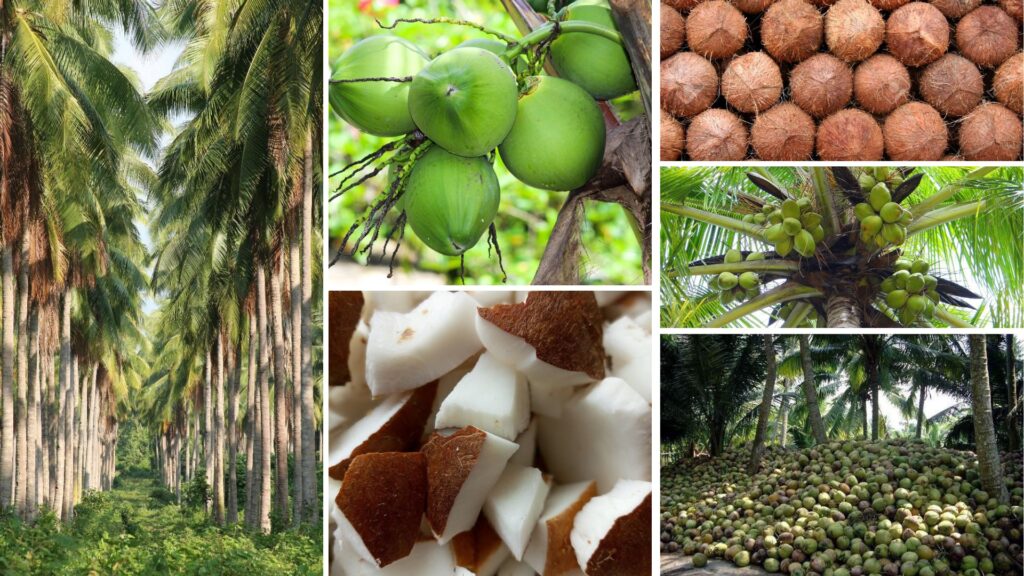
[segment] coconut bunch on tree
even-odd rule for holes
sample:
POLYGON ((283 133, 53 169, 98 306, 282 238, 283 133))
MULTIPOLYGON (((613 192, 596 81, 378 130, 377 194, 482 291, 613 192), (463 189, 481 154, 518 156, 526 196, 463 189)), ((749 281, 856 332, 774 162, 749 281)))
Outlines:
POLYGON ((1022 14, 1020 1, 944 0, 920 1, 894 0, 663 0, 661 7, 661 159, 706 161, 754 158, 775 161, 823 160, 848 161, 959 159, 993 161, 1020 159, 1022 149, 1022 87, 1024 83, 1024 55, 1020 52, 1022 14))
POLYGON ((377 174, 387 174, 386 185, 362 218, 352 224, 337 255, 370 251, 379 238, 384 240, 382 259, 391 245, 392 265, 407 224, 424 245, 445 256, 461 257, 488 233, 487 243, 501 256, 495 223, 501 191, 495 164, 498 157, 514 178, 531 187, 555 192, 579 189, 597 174, 604 158, 606 138, 605 112, 599 104, 637 91, 633 70, 607 1, 581 0, 574 3, 538 3, 530 14, 538 24, 517 37, 468 21, 449 19, 398 19, 380 33, 356 42, 333 63, 329 101, 335 114, 354 128, 371 135, 394 138, 383 147, 335 172, 335 197, 360 186, 377 174), (386 31, 411 21, 447 28, 466 27, 486 33, 487 37, 468 40, 439 54, 429 54, 422 47, 386 31))
POLYGON ((663 172, 663 325, 704 326, 779 324, 784 327, 926 327, 1015 326, 1021 323, 1020 171, 1016 169, 918 169, 833 167, 829 168, 760 170, 747 173, 738 170, 670 169, 663 172))

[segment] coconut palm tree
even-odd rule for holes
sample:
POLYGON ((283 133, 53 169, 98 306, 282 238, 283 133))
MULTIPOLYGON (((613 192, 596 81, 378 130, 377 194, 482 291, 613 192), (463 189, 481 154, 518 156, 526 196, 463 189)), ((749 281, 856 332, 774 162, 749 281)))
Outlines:
POLYGON ((802 386, 808 409, 808 418, 815 441, 821 445, 828 441, 819 410, 816 384, 810 354, 810 337, 802 334, 799 338, 800 353, 803 376, 802 386))
POLYGON ((750 171, 736 168, 666 168, 662 175, 662 273, 663 326, 761 326, 778 321, 787 327, 810 325, 837 327, 962 326, 975 325, 1018 326, 1024 323, 1024 271, 1017 240, 1024 229, 1020 191, 1024 173, 1020 169, 990 167, 975 169, 942 167, 892 171, 883 182, 892 204, 885 217, 903 219, 903 223, 886 224, 886 240, 870 226, 862 232, 859 220, 868 217, 862 208, 873 211, 863 186, 875 178, 860 169, 794 168, 763 168, 750 171), (914 301, 928 312, 909 314, 901 297, 888 298, 887 294, 900 289, 885 282, 895 272, 920 260, 921 277, 932 276, 928 297, 914 301), (774 205, 802 198, 798 217, 791 227, 809 232, 798 255, 791 239, 777 237, 774 205), (730 274, 752 273, 742 294, 737 294, 730 277, 725 287, 707 280, 713 274, 716 281, 723 272, 730 274), (778 254, 765 235, 770 235, 785 255, 778 254), (752 251, 762 259, 744 261, 752 251), (719 296, 728 292, 725 304, 719 296))
POLYGON ((776 363, 776 354, 772 335, 764 335, 764 340, 766 363, 766 375, 761 404, 758 411, 758 419, 756 432, 751 451, 751 457, 748 470, 752 475, 760 469, 760 461, 767 432, 767 428, 774 395, 774 388, 777 374, 776 363))
POLYGON ((1008 503, 1009 497, 1003 478, 992 414, 992 407, 989 380, 986 339, 984 335, 972 334, 968 336, 971 362, 971 395, 976 447, 979 465, 979 472, 984 490, 1004 504, 1008 503))

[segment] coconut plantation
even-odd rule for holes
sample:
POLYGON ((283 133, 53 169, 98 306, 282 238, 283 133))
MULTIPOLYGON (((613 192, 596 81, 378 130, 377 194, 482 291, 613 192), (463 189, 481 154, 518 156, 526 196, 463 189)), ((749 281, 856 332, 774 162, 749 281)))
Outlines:
POLYGON ((1022 343, 1012 335, 911 335, 899 333, 847 335, 663 335, 661 343, 661 570, 664 575, 700 569, 722 573, 858 576, 1010 575, 1022 573, 1022 383, 1022 343))
POLYGON ((1024 232, 1024 173, 1017 167, 880 167, 664 168, 661 180, 661 259, 662 327, 677 327, 960 328, 1024 326, 1024 255, 1020 240, 1024 232))
POLYGON ((321 213, 314 196, 320 190, 321 48, 322 9, 319 2, 228 0, 218 2, 122 0, 90 2, 11 0, 0 4, 0 286, 2 353, 0 360, 0 574, 318 574, 322 573, 320 412, 321 320, 321 213))

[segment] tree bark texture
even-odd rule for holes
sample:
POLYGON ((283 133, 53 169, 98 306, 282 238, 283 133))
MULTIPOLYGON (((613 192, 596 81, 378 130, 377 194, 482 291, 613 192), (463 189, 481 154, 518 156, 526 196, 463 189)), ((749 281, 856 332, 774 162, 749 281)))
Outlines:
POLYGON ((816 384, 810 354, 810 337, 802 334, 799 338, 799 343, 803 375, 803 389, 808 407, 808 419, 810 423, 813 435, 817 444, 823 444, 827 442, 827 437, 821 417, 818 402, 816 384))
POLYGON ((969 337, 972 398, 971 397, 976 449, 983 490, 1003 504, 1009 503, 1009 497, 1003 477, 992 413, 991 397, 986 344, 986 335, 972 334, 969 337))

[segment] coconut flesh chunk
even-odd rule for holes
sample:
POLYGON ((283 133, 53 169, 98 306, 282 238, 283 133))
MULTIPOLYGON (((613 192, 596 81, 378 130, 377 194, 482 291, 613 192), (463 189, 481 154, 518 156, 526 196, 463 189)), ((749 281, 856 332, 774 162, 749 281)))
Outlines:
POLYGON ((558 486, 551 490, 543 511, 534 530, 523 559, 538 573, 547 576, 556 576, 579 571, 579 565, 570 540, 574 519, 578 513, 597 493, 597 484, 591 481, 558 486))
POLYGON ((531 385, 546 387, 569 387, 599 380, 605 376, 604 351, 601 342, 602 316, 592 292, 532 292, 524 303, 481 308, 475 323, 483 346, 501 361, 516 368, 527 377, 531 385))
POLYGON ((493 576, 509 556, 510 552, 485 516, 480 514, 472 530, 456 535, 451 542, 451 546, 454 552, 457 565, 468 570, 472 574, 476 576, 493 576))
POLYGON ((367 388, 350 385, 329 387, 326 391, 329 408, 327 415, 327 428, 333 432, 340 432, 349 427, 355 422, 361 419, 376 406, 379 402, 373 399, 367 388))
POLYGON ((651 483, 641 481, 621 480, 606 494, 591 499, 575 517, 570 538, 578 562, 588 576, 648 576, 651 572, 651 483))
POLYGON ((412 391, 390 396, 361 419, 339 435, 331 444, 332 448, 328 456, 329 474, 332 478, 342 479, 353 457, 372 452, 403 452, 417 450, 439 387, 435 381, 412 391))
POLYGON ((334 548, 334 559, 330 576, 422 576, 428 574, 432 576, 465 576, 466 572, 462 571, 457 567, 453 552, 449 546, 441 546, 431 539, 417 541, 409 555, 383 568, 378 568, 362 559, 341 541, 336 541, 334 548))
POLYGON ((370 322, 371 327, 366 356, 366 381, 374 396, 386 395, 414 388, 436 379, 450 371, 481 349, 481 344, 474 328, 476 309, 475 301, 464 293, 438 291, 406 314, 384 311, 376 312, 370 322))
POLYGON ((363 313, 363 319, 368 322, 376 311, 384 311, 406 313, 412 310, 425 299, 429 292, 407 291, 369 291, 365 292, 366 302, 363 313))
POLYGON ((498 570, 497 576, 535 576, 535 573, 531 567, 526 563, 517 561, 513 558, 509 558, 498 570))
POLYGON ((443 376, 438 381, 438 388, 430 414, 427 420, 428 425, 424 428, 424 435, 421 444, 426 443, 434 432, 434 422, 436 421, 437 415, 444 401, 453 390, 461 379, 471 371, 478 357, 474 356, 468 359, 457 367, 443 376))
POLYGON ((426 506, 427 495, 426 465, 424 456, 418 452, 404 453, 391 452, 363 454, 354 458, 348 468, 335 501, 341 514, 336 517, 338 535, 362 559, 376 566, 386 566, 409 555, 420 533, 420 522, 426 506))
POLYGON ((651 335, 645 328, 628 316, 623 316, 605 327, 603 344, 606 352, 611 360, 611 374, 626 381, 649 403, 651 402, 651 335))
POLYGON ((442 544, 446 544, 456 535, 473 527, 489 493, 497 482, 508 461, 518 448, 517 444, 471 426, 457 431, 449 435, 435 434, 421 450, 426 459, 428 491, 426 517, 435 538, 442 544))
POLYGON ((570 483, 591 480, 597 481, 599 493, 611 490, 616 481, 622 478, 651 481, 651 461, 650 456, 652 421, 651 405, 624 380, 612 377, 587 387, 575 393, 566 404, 560 418, 539 417, 538 446, 549 471, 561 482, 570 483))
POLYGON ((349 367, 349 354, 350 342, 364 307, 364 298, 362 292, 350 292, 330 291, 328 295, 328 316, 329 328, 327 346, 329 364, 333 367, 329 376, 329 386, 335 386, 345 385, 350 380, 349 367))
POLYGON ((517 560, 521 560, 531 534, 542 511, 550 488, 550 481, 536 468, 511 465, 506 467, 500 479, 488 496, 483 508, 484 513, 505 544, 517 560))
POLYGON ((614 368, 611 372, 614 377, 624 380, 650 404, 652 400, 651 391, 652 374, 651 376, 652 365, 651 353, 649 349, 647 355, 633 360, 623 366, 614 368))
POLYGON ((516 452, 511 458, 508 463, 510 465, 515 465, 527 467, 534 465, 537 446, 537 438, 538 422, 536 419, 532 419, 527 429, 520 434, 515 441, 519 446, 516 452))
POLYGON ((484 353, 470 372, 463 377, 443 402, 435 420, 435 429, 473 426, 512 441, 529 425, 530 413, 530 397, 526 379, 511 367, 500 362, 491 353, 484 353))
POLYGON ((351 385, 366 389, 367 385, 366 380, 366 352, 369 336, 369 326, 361 319, 354 330, 349 345, 348 368, 351 385))
POLYGON ((481 306, 488 307, 500 304, 510 304, 514 302, 516 293, 512 291, 498 290, 475 290, 467 293, 481 306))

